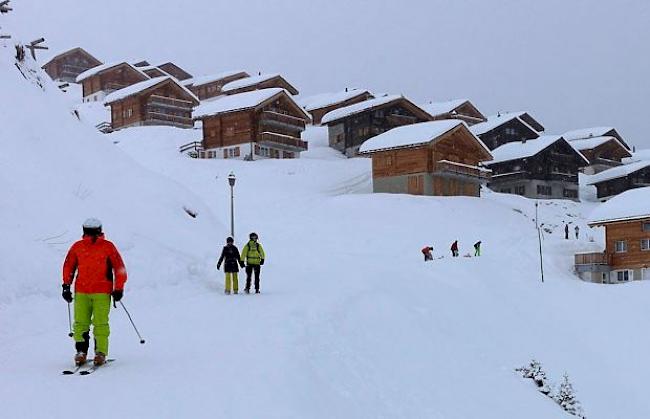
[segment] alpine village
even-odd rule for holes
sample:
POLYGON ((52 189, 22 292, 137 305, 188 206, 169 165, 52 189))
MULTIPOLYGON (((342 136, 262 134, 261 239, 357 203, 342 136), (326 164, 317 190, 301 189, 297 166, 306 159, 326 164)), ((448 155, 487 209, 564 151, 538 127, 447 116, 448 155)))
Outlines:
MULTIPOLYGON (((632 189, 650 186, 650 161, 639 157, 615 128, 610 126, 581 128, 560 134, 546 134, 544 124, 528 111, 505 112, 485 116, 469 99, 416 103, 399 94, 376 94, 364 88, 344 88, 337 92, 301 97, 298 88, 280 74, 251 73, 239 70, 196 76, 189 73, 176 63, 124 62, 104 63, 79 46, 55 56, 42 67, 64 92, 78 85, 83 103, 97 102, 110 110, 110 119, 97 123, 97 129, 105 133, 137 126, 165 125, 197 131, 196 140, 180 147, 179 151, 194 159, 297 159, 310 145, 301 135, 309 127, 323 127, 331 147, 349 158, 370 158, 374 193, 479 197, 486 188, 499 193, 518 195, 535 200, 556 199, 579 201, 580 175, 588 175, 588 186, 595 186, 597 200, 603 202, 632 189)), ((606 248, 600 252, 575 254, 575 274, 584 281, 608 284, 650 279, 650 214, 646 211, 627 211, 589 223, 590 227, 604 227, 606 248)))

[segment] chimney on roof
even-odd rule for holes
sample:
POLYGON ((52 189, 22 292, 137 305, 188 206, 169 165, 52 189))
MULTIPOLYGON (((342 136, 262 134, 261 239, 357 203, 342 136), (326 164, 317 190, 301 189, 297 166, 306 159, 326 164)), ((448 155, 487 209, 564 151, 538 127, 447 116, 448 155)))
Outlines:
POLYGON ((497 114, 497 117, 501 117, 501 115, 500 110, 497 114))

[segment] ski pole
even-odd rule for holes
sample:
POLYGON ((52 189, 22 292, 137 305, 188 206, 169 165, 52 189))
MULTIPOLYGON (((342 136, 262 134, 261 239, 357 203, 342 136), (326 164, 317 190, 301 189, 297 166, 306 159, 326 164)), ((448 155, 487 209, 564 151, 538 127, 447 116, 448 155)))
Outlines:
POLYGON ((67 304, 68 308, 69 328, 69 331, 68 336, 71 337, 73 336, 72 327, 71 312, 70 307, 70 303, 67 304))
POLYGON ((119 301, 122 307, 126 313, 136 333, 140 339, 140 344, 145 344, 145 340, 142 337, 138 331, 136 326, 134 323, 130 314, 124 305, 122 301, 119 301))

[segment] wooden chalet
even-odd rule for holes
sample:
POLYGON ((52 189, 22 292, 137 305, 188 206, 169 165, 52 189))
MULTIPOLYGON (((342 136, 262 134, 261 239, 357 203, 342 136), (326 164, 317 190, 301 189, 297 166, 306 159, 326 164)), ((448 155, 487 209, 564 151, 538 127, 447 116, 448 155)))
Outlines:
POLYGON ((300 139, 301 134, 310 118, 285 90, 280 88, 271 88, 220 97, 203 103, 195 111, 194 119, 202 121, 203 136, 202 147, 198 157, 209 158, 236 158, 248 160, 254 160, 258 158, 298 158, 301 152, 308 150, 307 142, 300 139))
POLYGON ((242 78, 230 82, 222 86, 222 93, 229 95, 236 94, 256 90, 271 88, 283 88, 292 95, 296 95, 300 92, 279 74, 261 74, 251 77, 242 78))
POLYGON ((157 66, 157 67, 165 72, 170 75, 181 81, 192 78, 192 75, 183 69, 172 62, 168 62, 157 66))
POLYGON ((344 91, 333 93, 320 94, 302 99, 300 102, 304 109, 311 115, 313 125, 320 125, 324 115, 336 109, 345 107, 374 98, 374 97, 368 90, 360 89, 346 89, 344 91))
POLYGON ((362 155, 370 155, 372 159, 373 191, 377 193, 403 193, 417 195, 458 196, 480 196, 480 185, 489 179, 489 170, 479 167, 479 163, 493 158, 488 149, 468 128, 461 120, 440 120, 398 127, 365 141, 359 150, 362 155))
POLYGON ((647 204, 650 200, 650 188, 647 187, 628 191, 613 198, 596 209, 592 215, 589 223, 589 227, 605 227, 605 250, 601 252, 581 253, 575 255, 575 270, 579 277, 586 281, 600 283, 624 283, 635 280, 650 280, 650 208, 647 204))
POLYGON ((112 93, 106 97, 105 105, 111 107, 111 122, 113 130, 134 126, 153 125, 168 125, 183 128, 193 128, 192 107, 199 105, 199 101, 194 94, 181 85, 173 77, 167 76, 143 81, 112 93))
POLYGON ((530 198, 541 199, 568 199, 579 202, 579 192, 578 173, 581 168, 588 165, 589 161, 567 141, 561 136, 553 136, 549 135, 530 140, 526 140, 522 142, 510 142, 492 150, 493 160, 483 164, 493 171, 488 187, 496 192, 516 194, 530 198))
POLYGON ((614 196, 631 189, 650 186, 650 160, 644 160, 612 168, 601 172, 591 177, 588 184, 596 186, 597 198, 603 202, 614 196))
POLYGON ((594 137, 586 139, 579 139, 570 141, 572 145, 582 153, 589 161, 590 165, 584 168, 584 173, 590 175, 598 173, 613 167, 619 166, 623 164, 622 159, 633 157, 630 152, 619 140, 614 137, 594 137))
POLYGON ((62 53, 52 58, 42 67, 52 80, 59 82, 63 82, 74 83, 78 75, 92 68, 102 65, 103 63, 82 48, 78 47, 62 53))
POLYGON ((544 131, 544 127, 540 124, 526 112, 513 112, 509 113, 502 113, 487 117, 487 121, 473 125, 471 128, 472 132, 480 138, 491 151, 500 146, 510 142, 520 142, 523 140, 530 140, 540 136, 540 132, 544 131))
POLYGON ((611 127, 592 127, 590 128, 586 128, 569 131, 561 135, 569 141, 594 138, 597 137, 613 137, 617 139, 628 151, 631 150, 630 146, 626 143, 624 139, 618 132, 615 128, 611 127))
POLYGON ((430 102, 420 107, 434 117, 434 120, 457 119, 465 121, 469 126, 488 121, 487 119, 468 99, 458 99, 444 102, 430 102))
POLYGON ((350 157, 357 155, 360 146, 368 139, 399 126, 431 121, 433 117, 409 100, 400 95, 393 95, 371 99, 331 111, 322 117, 322 124, 328 126, 329 145, 350 157))
POLYGON ((221 95, 223 86, 233 81, 250 77, 249 74, 244 71, 231 71, 223 73, 205 76, 202 76, 186 80, 182 83, 187 87, 201 100, 207 99, 221 95))
POLYGON ((110 93, 149 79, 149 77, 138 68, 126 62, 111 63, 98 66, 81 73, 76 79, 77 83, 81 83, 83 87, 83 102, 103 101, 110 93))

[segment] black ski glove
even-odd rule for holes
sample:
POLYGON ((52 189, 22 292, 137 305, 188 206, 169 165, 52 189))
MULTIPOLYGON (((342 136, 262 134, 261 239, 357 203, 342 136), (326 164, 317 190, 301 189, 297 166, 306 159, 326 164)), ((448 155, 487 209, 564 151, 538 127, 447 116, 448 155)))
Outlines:
POLYGON ((216 269, 219 270, 220 270, 220 266, 222 265, 218 264, 217 263, 216 269))
POLYGON ((241 268, 245 268, 245 263, 241 261, 239 263, 241 268))
POLYGON ((260 261, 260 265, 264 265, 264 261, 266 260, 262 259, 260 261))
POLYGON ((68 284, 63 284, 62 286, 63 290, 62 293, 62 297, 66 302, 71 303, 73 300, 72 294, 70 289, 70 285, 68 284))
POLYGON ((123 290, 114 290, 111 294, 113 298, 114 302, 118 302, 122 299, 123 295, 123 290))

